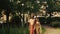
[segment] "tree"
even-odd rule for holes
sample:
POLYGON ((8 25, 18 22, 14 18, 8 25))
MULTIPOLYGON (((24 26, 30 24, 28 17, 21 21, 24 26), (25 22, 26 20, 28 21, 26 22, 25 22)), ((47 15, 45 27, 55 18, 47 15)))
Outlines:
POLYGON ((7 11, 5 11, 7 16, 7 20, 6 23, 7 21, 7 25, 8 31, 7 29, 7 34, 9 34, 10 28, 8 22, 9 24, 9 18, 8 20, 9 16, 10 8, 9 2, 10 4, 9 0, 0 0, 0 9, 3 9, 7 11))
POLYGON ((54 5, 53 6, 53 10, 58 11, 60 11, 59 8, 60 10, 60 1, 55 1, 54 5))

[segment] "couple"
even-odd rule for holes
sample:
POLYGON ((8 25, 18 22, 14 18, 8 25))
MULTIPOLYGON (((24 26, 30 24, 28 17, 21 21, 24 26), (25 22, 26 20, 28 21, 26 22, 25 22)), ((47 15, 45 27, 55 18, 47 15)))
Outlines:
POLYGON ((32 14, 30 19, 28 20, 29 24, 29 26, 30 34, 41 34, 42 33, 41 28, 40 22, 39 21, 36 16, 36 18, 34 18, 34 14, 32 14))

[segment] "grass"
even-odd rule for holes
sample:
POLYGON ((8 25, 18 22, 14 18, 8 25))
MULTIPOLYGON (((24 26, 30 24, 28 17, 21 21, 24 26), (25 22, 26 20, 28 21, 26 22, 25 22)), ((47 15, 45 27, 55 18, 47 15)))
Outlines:
POLYGON ((42 34, 44 34, 46 30, 46 29, 42 27, 42 34))
MULTIPOLYGON (((21 27, 19 28, 15 26, 14 28, 10 27, 9 30, 10 28, 9 33, 10 34, 29 34, 29 30, 28 27, 21 27)), ((0 34, 8 34, 8 30, 5 26, 5 29, 3 25, 1 29, 0 27, 0 34)), ((46 31, 44 30, 46 29, 42 28, 43 33, 46 31)))

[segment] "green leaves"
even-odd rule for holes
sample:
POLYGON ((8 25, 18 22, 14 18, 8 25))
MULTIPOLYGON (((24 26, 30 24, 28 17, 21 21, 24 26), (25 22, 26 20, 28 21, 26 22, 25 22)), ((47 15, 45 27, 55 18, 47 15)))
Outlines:
POLYGON ((51 0, 47 0, 48 5, 49 7, 48 8, 55 11, 56 9, 58 11, 60 8, 60 2, 59 1, 51 0))

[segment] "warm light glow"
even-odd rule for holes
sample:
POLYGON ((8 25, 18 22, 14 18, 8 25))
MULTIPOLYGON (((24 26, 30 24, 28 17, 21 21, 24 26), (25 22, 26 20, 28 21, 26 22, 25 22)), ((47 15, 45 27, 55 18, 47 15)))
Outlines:
POLYGON ((24 6, 23 2, 22 5, 23 6, 24 6))
POLYGON ((35 8, 33 6, 30 8, 35 8))
POLYGON ((10 0, 10 2, 13 2, 15 0, 10 0))
POLYGON ((42 2, 46 4, 48 2, 44 1, 46 2, 42 2))
POLYGON ((42 8, 44 8, 43 4, 41 7, 42 8))
POLYGON ((40 1, 37 1, 37 3, 40 3, 40 1))
POLYGON ((17 4, 21 2, 18 0, 17 3, 17 4))

